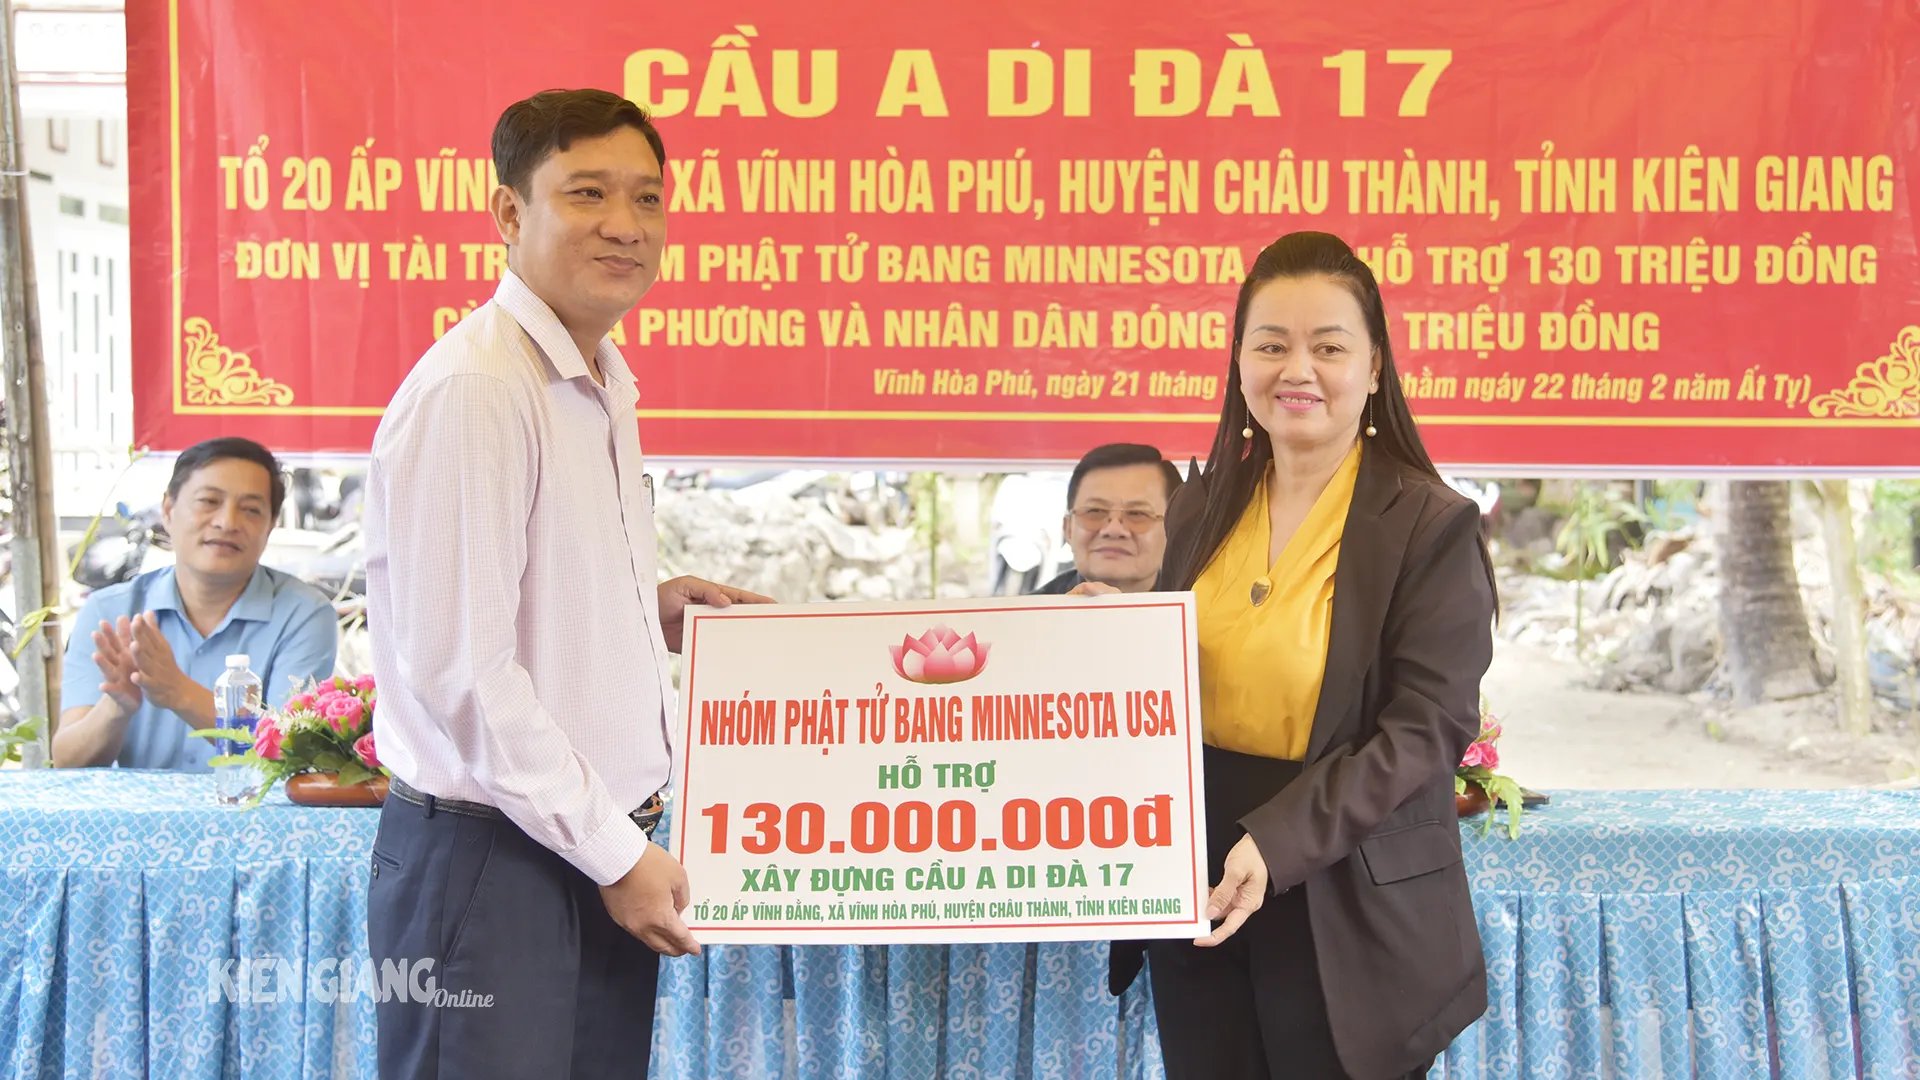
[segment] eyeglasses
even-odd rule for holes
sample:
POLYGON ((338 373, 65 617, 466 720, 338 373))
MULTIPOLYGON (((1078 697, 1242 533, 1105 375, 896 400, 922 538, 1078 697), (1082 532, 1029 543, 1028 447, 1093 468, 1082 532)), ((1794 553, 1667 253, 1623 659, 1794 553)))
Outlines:
POLYGON ((1140 508, 1112 508, 1095 506, 1072 511, 1071 516, 1080 527, 1089 531, 1097 531, 1103 528, 1111 518, 1117 517, 1127 529, 1135 533, 1145 532, 1161 521, 1164 515, 1140 508))

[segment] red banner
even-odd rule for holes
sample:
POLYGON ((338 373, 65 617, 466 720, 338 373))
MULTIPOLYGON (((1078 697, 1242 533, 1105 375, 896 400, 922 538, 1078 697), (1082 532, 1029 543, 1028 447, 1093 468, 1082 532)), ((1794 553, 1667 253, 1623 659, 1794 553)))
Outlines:
POLYGON ((137 438, 166 450, 218 433, 249 433, 285 450, 363 451, 396 384, 434 338, 491 295, 506 256, 486 212, 491 126, 505 104, 547 86, 605 86, 655 109, 669 153, 669 245, 660 282, 617 332, 642 381, 642 441, 657 458, 1062 462, 1105 440, 1152 441, 1179 458, 1205 450, 1222 397, 1235 286, 1261 247, 1290 229, 1332 230, 1362 249, 1384 284, 1402 380, 1438 459, 1466 468, 1911 469, 1920 461, 1920 257, 1916 248, 1920 24, 1909 4, 1601 0, 1515 7, 1456 0, 1416 5, 1048 4, 995 0, 948 8, 852 1, 823 9, 761 0, 643 7, 597 0, 508 17, 452 0, 345 0, 325 7, 212 0, 129 0, 137 438))

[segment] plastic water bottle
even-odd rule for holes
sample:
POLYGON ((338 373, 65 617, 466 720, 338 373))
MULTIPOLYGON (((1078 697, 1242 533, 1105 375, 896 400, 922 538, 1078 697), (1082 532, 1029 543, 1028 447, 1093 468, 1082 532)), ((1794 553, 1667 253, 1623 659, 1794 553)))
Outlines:
MULTIPOLYGON (((253 731, 261 712, 263 692, 262 681, 249 668, 250 658, 243 654, 226 656, 226 669, 216 681, 213 688, 217 728, 253 731)), ((215 766, 216 802, 224 806, 237 806, 252 799, 261 786, 261 776, 254 766, 241 764, 215 766)), ((214 739, 216 756, 242 753, 246 748, 228 739, 214 739)))

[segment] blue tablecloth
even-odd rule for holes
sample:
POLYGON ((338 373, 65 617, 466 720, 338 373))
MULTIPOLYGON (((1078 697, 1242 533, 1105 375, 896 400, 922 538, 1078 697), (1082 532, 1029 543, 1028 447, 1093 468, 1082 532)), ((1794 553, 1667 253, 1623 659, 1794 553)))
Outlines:
MULTIPOLYGON (((1436 1068, 1435 1077, 1542 1078, 1614 1075, 1717 1078, 1790 1077, 1910 1078, 1920 1055, 1920 797, 1890 792, 1561 792, 1552 807, 1529 814, 1518 841, 1466 826, 1468 858, 1491 975, 1492 1007, 1436 1068)), ((210 805, 209 778, 124 772, 0 773, 0 1077, 373 1077, 374 1011, 359 982, 326 974, 367 963, 364 912, 376 812, 294 808, 277 794, 258 812, 223 811, 210 805)), ((1104 993, 1105 946, 1064 944, 882 949, 723 947, 664 967, 653 1070, 659 1078, 1159 1077, 1160 1068, 1144 981, 1119 1003, 1104 993)))

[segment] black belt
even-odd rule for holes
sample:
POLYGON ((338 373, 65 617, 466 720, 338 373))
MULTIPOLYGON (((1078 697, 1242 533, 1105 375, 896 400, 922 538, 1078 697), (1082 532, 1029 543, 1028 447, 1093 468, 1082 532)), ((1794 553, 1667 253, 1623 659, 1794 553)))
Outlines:
MULTIPOLYGON (((475 817, 499 820, 508 820, 506 815, 496 807, 469 801, 433 796, 420 792, 395 776, 390 778, 389 791, 404 800, 427 809, 430 814, 438 810, 475 817)), ((650 838, 664 813, 665 803, 659 793, 655 793, 640 807, 627 814, 650 838)))

